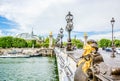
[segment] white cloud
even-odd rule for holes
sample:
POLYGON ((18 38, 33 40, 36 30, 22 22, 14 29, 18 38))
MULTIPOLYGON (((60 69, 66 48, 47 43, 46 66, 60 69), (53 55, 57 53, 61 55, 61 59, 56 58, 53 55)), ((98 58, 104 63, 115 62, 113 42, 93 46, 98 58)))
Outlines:
POLYGON ((120 18, 119 16, 120 12, 119 8, 120 8, 119 2, 120 2, 119 0, 113 0, 115 1, 109 0, 98 0, 100 1, 96 0, 97 1, 93 0, 89 0, 91 1, 88 1, 88 3, 84 3, 83 5, 79 6, 78 5, 79 9, 78 14, 76 14, 80 16, 79 17, 75 19, 77 19, 76 29, 74 30, 85 31, 106 31, 111 29, 111 26, 110 21, 112 17, 115 17, 116 22, 115 23, 116 28, 114 29, 120 29, 120 18), (77 22, 78 21, 80 22, 77 22))
MULTIPOLYGON (((44 13, 45 10, 49 8, 48 7, 52 5, 53 4, 57 4, 59 3, 55 0, 41 0, 43 1, 39 0, 20 0, 18 3, 18 0, 11 0, 13 1, 5 0, 6 1, 2 0, 1 3, 0 8, 1 6, 0 11, 0 15, 4 16, 9 19, 13 21, 14 21, 20 25, 19 30, 23 31, 21 32, 30 31, 32 27, 37 28, 36 26, 38 26, 40 22, 36 22, 42 19, 39 18, 41 18, 41 14, 47 14, 49 13, 44 13)), ((63 1, 65 0, 62 0, 58 2, 61 3, 65 3, 63 2, 67 3, 68 1, 69 0, 63 1)), ((47 28, 43 28, 41 27, 37 30, 43 29, 44 32, 46 30, 44 29, 48 29, 47 28)))
MULTIPOLYGON (((92 39, 99 40, 103 38, 110 39, 112 39, 112 33, 108 33, 104 34, 105 33, 101 34, 98 34, 90 36, 89 39, 92 39)), ((118 32, 114 32, 114 36, 116 39, 120 39, 120 31, 118 32)))
POLYGON ((120 8, 119 2, 120 4, 120 0, 99 0, 18 0, 0 0, 0 15, 1 15, 19 24, 17 28, 18 29, 14 29, 8 30, 6 31, 11 31, 15 33, 30 32, 33 26, 35 34, 47 34, 51 31, 53 31, 53 33, 57 33, 61 27, 65 28, 66 24, 65 17, 67 15, 68 11, 71 11, 74 16, 74 20, 73 18, 74 24, 74 30, 85 32, 94 31, 109 31, 111 30, 111 26, 110 21, 112 17, 115 17, 116 22, 115 23, 115 30, 120 29, 120 18, 119 16, 120 12, 119 8, 120 8))

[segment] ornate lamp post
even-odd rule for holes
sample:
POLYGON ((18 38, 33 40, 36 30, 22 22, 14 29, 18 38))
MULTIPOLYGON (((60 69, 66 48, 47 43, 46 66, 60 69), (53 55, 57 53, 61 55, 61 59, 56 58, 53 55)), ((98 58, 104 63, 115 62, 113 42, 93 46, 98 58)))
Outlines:
POLYGON ((62 41, 63 35, 63 28, 60 29, 60 34, 61 42, 61 47, 60 45, 61 49, 63 46, 62 45, 63 45, 62 41))
POLYGON ((56 46, 58 47, 59 38, 57 36, 56 41, 56 46))
POLYGON ((66 28, 67 33, 68 31, 68 40, 67 47, 67 51, 72 51, 71 46, 72 45, 71 40, 71 32, 73 28, 73 16, 70 12, 66 15, 65 19, 66 18, 67 23, 66 28))
POLYGON ((111 21, 110 20, 112 27, 112 53, 111 57, 115 57, 114 50, 114 45, 113 32, 114 23, 115 21, 113 17, 111 21))
POLYGON ((59 43, 61 35, 59 34, 61 33, 58 33, 57 38, 57 44, 59 48, 60 44, 61 43, 59 43))

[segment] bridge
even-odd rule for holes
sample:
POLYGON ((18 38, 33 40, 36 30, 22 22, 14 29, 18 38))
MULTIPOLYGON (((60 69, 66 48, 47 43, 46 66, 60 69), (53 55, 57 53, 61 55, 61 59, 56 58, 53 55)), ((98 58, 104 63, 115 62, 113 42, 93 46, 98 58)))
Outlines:
MULTIPOLYGON (((112 53, 108 53, 100 49, 100 54, 97 54, 92 56, 92 51, 96 51, 98 49, 94 48, 95 50, 88 49, 86 50, 90 52, 85 54, 87 55, 85 56, 89 55, 89 57, 83 57, 84 59, 84 63, 85 65, 85 60, 87 61, 91 61, 92 59, 92 62, 89 62, 90 67, 86 69, 89 70, 85 73, 83 73, 82 65, 81 65, 78 67, 76 67, 76 65, 81 58, 80 58, 83 51, 82 49, 80 50, 76 50, 72 51, 71 34, 70 34, 73 28, 73 15, 69 12, 66 16, 65 18, 67 22, 66 28, 65 28, 68 33, 68 39, 67 43, 66 48, 62 48, 63 43, 62 40, 63 36, 63 28, 61 28, 56 39, 56 41, 55 46, 59 46, 53 49, 53 37, 52 32, 50 32, 49 37, 49 48, 39 49, 37 52, 39 55, 46 56, 50 55, 51 57, 54 53, 56 56, 57 65, 58 69, 59 77, 59 81, 120 81, 120 59, 119 61, 120 55, 116 55, 116 57, 114 57, 114 52, 112 56, 115 58, 109 57, 111 56, 110 54, 112 53), (66 50, 67 47, 67 52, 66 50), (61 48, 59 48, 60 46, 61 48)), ((19 34, 18 37, 22 37, 23 38, 33 40, 33 39, 37 39, 39 38, 35 36, 32 30, 31 34, 25 33, 19 34)), ((86 45, 88 36, 86 35, 88 34, 84 33, 84 45, 86 45)), ((111 51, 115 51, 114 50, 113 40, 112 41, 113 50, 111 51)), ((115 22, 113 17, 111 23, 114 22, 115 22)), ((112 40, 113 38, 113 36, 112 35, 112 40)), ((94 44, 96 44, 95 41, 94 44)), ((76 40, 76 37, 75 38, 76 40)), ((34 48, 34 45, 33 46, 34 48)))
POLYGON ((41 54, 43 56, 53 56, 54 52, 53 48, 42 48, 39 50, 39 54, 41 54))
MULTIPOLYGON (((57 46, 54 50, 55 54, 56 54, 57 62, 59 77, 59 81, 74 81, 75 73, 77 69, 76 64, 80 59, 79 57, 80 57, 83 51, 82 49, 71 51, 67 51, 63 48, 58 48, 57 46)), ((99 65, 99 70, 98 67, 96 71, 100 70, 99 71, 99 73, 95 73, 94 75, 99 79, 97 80, 83 80, 86 81, 120 81, 120 74, 119 70, 120 66, 120 59, 119 61, 120 55, 116 55, 116 58, 111 58, 110 56, 111 52, 107 52, 102 50, 103 49, 99 49, 99 51, 101 54, 104 60, 105 61, 100 64, 101 65, 97 64, 99 65), (118 71, 118 74, 112 75, 111 75, 110 71, 111 73, 114 69, 115 71, 115 68, 118 68, 117 73, 118 71)))
POLYGON ((72 58, 72 54, 73 55, 75 54, 72 52, 67 53, 64 49, 55 48, 55 50, 54 50, 56 55, 57 61, 58 70, 59 76, 59 81, 74 81, 74 74, 76 70, 76 65, 77 59, 72 58))

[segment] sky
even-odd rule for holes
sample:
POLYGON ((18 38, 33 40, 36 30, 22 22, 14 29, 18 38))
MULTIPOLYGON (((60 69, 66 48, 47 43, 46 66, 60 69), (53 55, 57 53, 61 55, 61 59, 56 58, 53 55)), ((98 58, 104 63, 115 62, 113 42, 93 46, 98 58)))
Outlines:
MULTIPOLYGON (((14 36, 20 33, 30 33, 32 30, 33 27, 34 34, 44 36, 48 36, 51 31, 56 39, 57 34, 58 34, 61 27, 64 29, 65 29, 67 23, 65 19, 65 17, 68 13, 70 11, 73 16, 73 23, 74 29, 72 30, 71 37, 74 38, 75 36, 79 39, 83 39, 84 32, 86 32, 88 34, 88 38, 90 39, 94 39, 98 40, 102 38, 110 38, 111 40, 111 33, 112 27, 110 21, 112 18, 113 16, 115 20, 114 27, 114 37, 120 39, 120 4, 119 6, 120 0, 0 0, 0 36, 4 36, 9 35, 14 36)), ((64 30, 64 40, 66 40, 67 39, 68 35, 67 31, 64 30)))

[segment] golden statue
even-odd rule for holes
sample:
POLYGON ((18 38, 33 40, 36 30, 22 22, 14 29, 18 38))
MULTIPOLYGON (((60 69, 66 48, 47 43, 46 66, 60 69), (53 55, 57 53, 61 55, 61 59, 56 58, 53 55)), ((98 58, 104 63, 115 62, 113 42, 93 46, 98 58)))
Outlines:
POLYGON ((86 45, 85 45, 83 49, 84 49, 84 51, 81 58, 82 58, 77 64, 77 68, 81 63, 85 62, 84 63, 82 67, 82 71, 85 72, 90 68, 92 60, 92 58, 90 58, 90 54, 94 53, 92 52, 97 52, 98 49, 96 41, 92 40, 88 40, 86 45))
POLYGON ((52 35, 52 32, 50 32, 49 35, 52 35))

